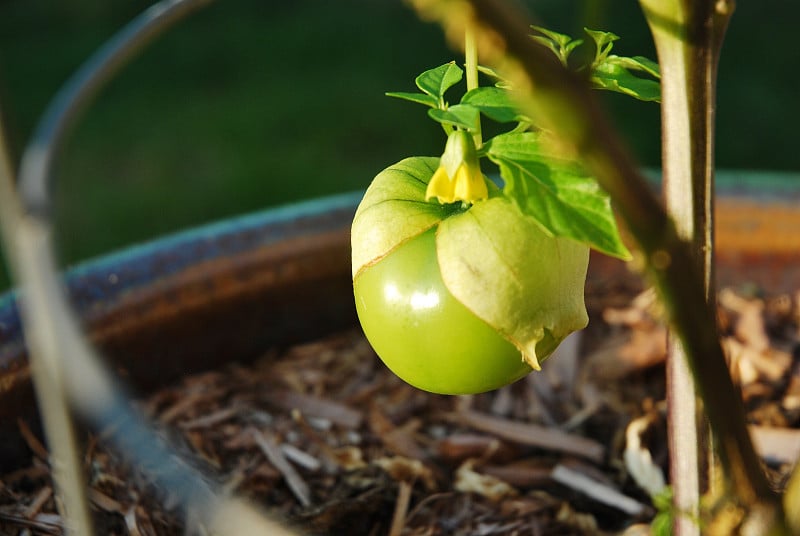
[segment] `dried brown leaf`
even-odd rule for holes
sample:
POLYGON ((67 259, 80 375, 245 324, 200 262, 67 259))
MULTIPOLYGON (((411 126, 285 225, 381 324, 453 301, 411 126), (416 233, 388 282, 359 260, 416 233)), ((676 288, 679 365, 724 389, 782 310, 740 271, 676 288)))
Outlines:
POLYGON ((254 438, 256 443, 270 462, 283 476, 289 488, 295 496, 302 506, 307 507, 311 505, 311 499, 310 490, 307 484, 293 467, 286 459, 277 443, 271 438, 252 427, 250 431, 254 438))
POLYGON ((495 477, 488 475, 479 473, 475 471, 474 466, 475 460, 467 460, 460 466, 456 472, 453 488, 458 491, 465 493, 475 493, 484 497, 494 502, 498 502, 507 497, 513 497, 517 495, 517 491, 507 483, 495 477))

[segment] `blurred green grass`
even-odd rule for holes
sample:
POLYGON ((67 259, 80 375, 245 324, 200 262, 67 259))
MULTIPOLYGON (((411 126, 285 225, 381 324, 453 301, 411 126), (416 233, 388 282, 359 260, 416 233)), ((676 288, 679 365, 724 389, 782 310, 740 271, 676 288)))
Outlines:
MULTIPOLYGON (((63 265, 193 225, 296 200, 366 187, 373 176, 388 164, 413 154, 438 155, 443 141, 441 130, 413 105, 382 96, 386 90, 413 90, 413 79, 420 71, 458 57, 448 49, 438 27, 423 23, 399 0, 357 0, 278 2, 258 0, 220 0, 189 18, 148 48, 107 87, 72 134, 57 168, 57 238, 63 265)), ((791 25, 800 13, 800 7, 771 0, 759 3, 741 2, 731 27, 720 67, 718 165, 722 167, 799 170, 800 157, 794 143, 800 108, 796 96, 800 51, 791 25)), ((17 159, 41 112, 59 86, 97 46, 148 4, 134 0, 52 2, 43 0, 1 0, 0 5, 0 105, 17 159)), ((612 31, 624 37, 615 50, 622 54, 642 54, 655 57, 647 28, 636 2, 541 0, 530 2, 546 26, 577 35, 584 24, 612 31)), ((608 94, 603 99, 641 164, 659 165, 658 106, 608 94)), ((7 285, 7 275, 0 269, 0 289, 7 285)))

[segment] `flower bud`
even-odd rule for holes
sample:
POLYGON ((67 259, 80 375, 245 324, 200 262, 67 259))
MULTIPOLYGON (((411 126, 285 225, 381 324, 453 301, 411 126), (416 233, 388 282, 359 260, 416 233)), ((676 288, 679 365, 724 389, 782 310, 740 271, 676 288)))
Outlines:
POLYGON ((438 168, 434 173, 426 189, 426 200, 436 197, 440 203, 452 203, 461 201, 472 204, 476 201, 488 198, 488 190, 480 166, 473 138, 467 131, 455 130, 449 136, 438 168))

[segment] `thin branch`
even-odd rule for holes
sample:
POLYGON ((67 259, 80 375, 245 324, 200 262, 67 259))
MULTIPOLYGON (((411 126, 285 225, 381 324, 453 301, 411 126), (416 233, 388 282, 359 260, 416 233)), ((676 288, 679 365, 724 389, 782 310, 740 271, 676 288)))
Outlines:
MULTIPOLYGON (((81 459, 74 423, 69 407, 61 361, 46 359, 52 352, 53 338, 44 329, 45 324, 35 321, 35 312, 48 302, 48 297, 41 287, 25 286, 24 291, 25 307, 21 310, 26 319, 26 335, 29 339, 31 367, 37 400, 41 413, 50 453, 48 457, 58 498, 57 505, 65 524, 65 533, 90 536, 94 533, 87 503, 81 459), (34 326, 38 326, 38 332, 34 332, 34 326)), ((15 193, 12 167, 2 121, 0 116, 0 230, 12 273, 19 280, 32 264, 30 245, 19 235, 25 226, 20 205, 15 193)))
MULTIPOLYGON (((716 71, 723 37, 733 9, 728 2, 702 2, 686 3, 679 0, 639 0, 654 37, 661 67, 663 151, 663 186, 666 205, 681 237, 692 244, 698 269, 703 276, 704 296, 712 307, 715 295, 714 284, 713 241, 714 113, 716 97, 716 71)), ((667 365, 668 433, 670 448, 670 473, 676 510, 691 514, 675 519, 674 533, 684 536, 698 535, 700 529, 695 520, 699 512, 701 480, 700 469, 709 465, 706 426, 699 422, 695 388, 682 343, 678 338, 670 337, 667 365)))

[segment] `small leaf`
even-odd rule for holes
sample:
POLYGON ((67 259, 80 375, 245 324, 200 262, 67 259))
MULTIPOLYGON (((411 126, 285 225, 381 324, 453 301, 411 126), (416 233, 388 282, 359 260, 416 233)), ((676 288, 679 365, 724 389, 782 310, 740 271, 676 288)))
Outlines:
POLYGON ((462 97, 461 103, 473 106, 488 117, 494 120, 502 123, 526 120, 526 118, 520 114, 516 106, 512 101, 508 91, 494 87, 481 87, 470 90, 462 97))
POLYGON ((547 40, 562 47, 567 45, 572 39, 570 36, 553 31, 546 28, 534 25, 531 25, 531 28, 544 35, 547 40))
POLYGON ((353 270, 353 276, 365 266, 377 261, 405 241, 424 232, 437 224, 442 220, 460 209, 459 205, 442 205, 437 202, 426 202, 425 191, 433 173, 439 165, 439 157, 411 157, 403 160, 387 168, 378 174, 368 188, 355 214, 351 231, 353 270))
POLYGON ((541 159, 546 157, 546 152, 543 148, 544 144, 542 140, 544 134, 540 131, 536 132, 525 132, 510 134, 503 134, 496 136, 487 143, 489 155, 502 156, 514 160, 520 160, 537 158, 541 159))
POLYGON ((549 237, 532 219, 523 214, 511 200, 501 196, 475 204, 468 211, 454 215, 441 222, 437 234, 437 255, 443 280, 451 294, 471 311, 494 328, 520 349, 526 362, 535 369, 570 332, 585 327, 588 320, 583 300, 583 293, 589 252, 586 246, 570 239, 549 237))
POLYGON ((560 49, 557 43, 554 42, 550 39, 546 37, 540 36, 533 36, 533 39, 537 42, 551 50, 557 57, 561 58, 560 49))
POLYGON ((388 92, 384 95, 391 97, 394 97, 426 105, 435 109, 438 105, 438 100, 433 96, 423 93, 397 92, 388 92))
POLYGON ((487 155, 499 166, 501 177, 505 180, 504 194, 511 198, 523 213, 535 219, 546 232, 554 236, 567 237, 586 244, 604 253, 626 260, 630 258, 630 254, 620 238, 608 195, 602 190, 594 179, 585 175, 574 162, 553 156, 540 144, 540 136, 535 133, 510 133, 497 136, 490 140, 487 155))
POLYGON ((511 89, 511 83, 506 79, 499 74, 493 69, 489 67, 479 65, 477 68, 479 72, 486 75, 495 80, 495 87, 503 89, 511 89))
POLYGON ((595 43, 596 47, 596 56, 593 65, 597 64, 605 60, 613 47, 614 42, 620 39, 620 37, 614 33, 584 28, 584 30, 592 39, 595 43))
POLYGON ((608 90, 629 95, 643 101, 660 101, 661 95, 660 84, 654 80, 637 77, 617 62, 611 62, 605 61, 595 67, 589 80, 596 88, 608 90))
POLYGON ((457 104, 445 109, 434 109, 428 110, 428 114, 431 118, 440 123, 455 126, 470 131, 475 131, 478 125, 479 115, 479 109, 474 106, 466 104, 457 104))
POLYGON ((673 534, 673 527, 676 511, 673 501, 673 494, 670 487, 666 486, 660 494, 652 497, 653 505, 658 511, 651 523, 651 533, 655 536, 669 536, 673 534))
POLYGON ((451 87, 461 81, 463 74, 462 69, 456 65, 454 61, 421 73, 416 79, 416 86, 425 93, 437 99, 437 102, 444 103, 444 93, 451 87))
POLYGON ((568 59, 569 54, 576 48, 584 43, 584 39, 575 39, 567 44, 564 48, 566 58, 567 57, 568 59))
POLYGON ((644 72, 657 79, 660 79, 660 69, 658 63, 643 56, 623 57, 611 55, 607 58, 607 62, 618 65, 626 69, 640 71, 644 72))
POLYGON ((532 25, 531 28, 544 35, 538 36, 533 36, 534 40, 550 49, 557 56, 564 66, 568 65, 569 56, 573 50, 583 43, 583 39, 574 39, 568 35, 559 33, 542 27, 532 25))
POLYGON ((613 44, 620 37, 612 33, 593 30, 585 28, 586 33, 594 40, 597 48, 595 59, 590 66, 591 70, 590 80, 595 88, 608 90, 629 95, 644 101, 660 101, 660 85, 657 81, 635 75, 630 71, 639 71, 659 80, 660 71, 657 63, 642 56, 637 56, 628 58, 610 54, 613 44))

